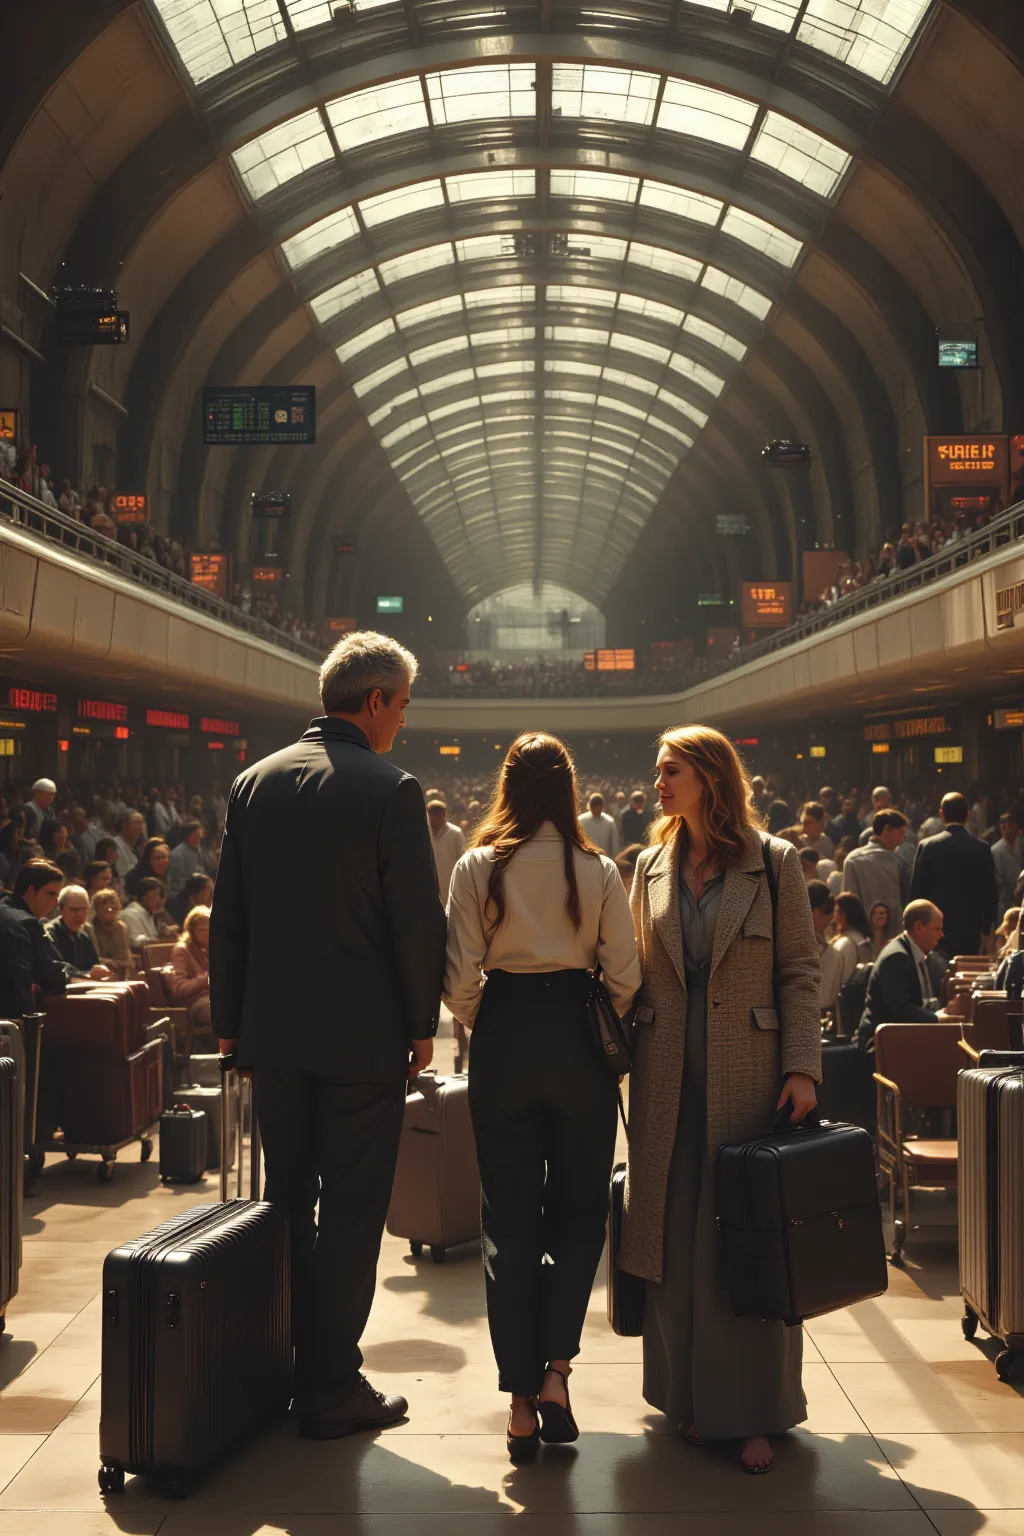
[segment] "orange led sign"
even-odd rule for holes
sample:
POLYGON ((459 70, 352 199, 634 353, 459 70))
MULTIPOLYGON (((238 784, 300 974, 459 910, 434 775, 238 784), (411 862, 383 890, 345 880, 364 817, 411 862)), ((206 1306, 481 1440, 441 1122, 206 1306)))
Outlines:
POLYGON ((744 627, 784 627, 792 621, 792 582, 766 582, 750 583, 741 583, 741 617, 744 627))

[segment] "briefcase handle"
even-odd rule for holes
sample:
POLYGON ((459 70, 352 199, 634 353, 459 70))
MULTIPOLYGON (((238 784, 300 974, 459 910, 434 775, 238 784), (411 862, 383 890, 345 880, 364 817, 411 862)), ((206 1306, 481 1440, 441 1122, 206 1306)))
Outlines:
POLYGON ((788 1101, 778 1110, 768 1135, 773 1137, 788 1134, 796 1134, 806 1131, 820 1131, 823 1127, 818 1109, 811 1110, 801 1121, 794 1124, 791 1119, 793 1105, 788 1101))

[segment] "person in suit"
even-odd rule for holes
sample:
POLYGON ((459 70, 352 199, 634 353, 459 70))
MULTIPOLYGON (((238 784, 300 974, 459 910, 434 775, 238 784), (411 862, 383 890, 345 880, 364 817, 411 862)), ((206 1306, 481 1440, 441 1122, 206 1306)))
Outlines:
POLYGON ((990 935, 996 918, 997 894, 997 877, 991 849, 987 844, 971 836, 966 827, 968 804, 965 795, 954 792, 943 797, 940 808, 944 831, 923 840, 918 847, 911 884, 911 900, 928 900, 941 910, 944 930, 939 947, 944 957, 982 953, 982 937, 990 935))
POLYGON ((95 944, 86 927, 89 915, 90 899, 85 889, 77 884, 69 884, 62 888, 58 897, 58 915, 46 922, 46 932, 61 958, 72 969, 76 976, 94 979, 107 979, 113 974, 100 960, 95 944))
POLYGON ((667 731, 660 740, 657 785, 662 815, 638 860, 631 898, 644 978, 639 1000, 654 1022, 637 1024, 630 1087, 629 1169, 620 1267, 646 1280, 643 1393, 645 1400, 684 1428, 690 1440, 739 1439, 741 1465, 755 1475, 775 1466, 767 1435, 783 1433, 807 1417, 802 1381, 802 1333, 783 1324, 734 1316, 717 1258, 713 1169, 717 1148, 726 1142, 765 1135, 784 1104, 799 1121, 816 1106, 815 1084, 821 1081, 820 970, 808 895, 795 846, 760 834, 751 807, 750 785, 732 742, 711 727, 689 726, 667 731), (768 852, 777 893, 776 914, 764 860, 768 852))
POLYGON ((33 860, 23 865, 15 878, 13 894, 0 900, 0 1018, 17 1019, 35 1010, 33 987, 37 987, 44 993, 64 993, 73 968, 62 959, 45 930, 44 923, 56 908, 62 883, 61 870, 47 861, 33 860))
POLYGON ((870 973, 865 1007, 857 1033, 857 1042, 864 1051, 872 1051, 876 1028, 883 1023, 935 1022, 939 1016, 928 958, 943 937, 943 912, 927 899, 910 902, 903 914, 904 931, 881 951, 870 973))
POLYGON ((420 783, 384 758, 403 723, 418 663, 390 637, 358 631, 345 637, 326 658, 319 677, 323 713, 298 741, 246 769, 231 787, 211 918, 210 985, 213 1028, 224 1052, 236 1052, 240 1068, 254 1069, 266 1168, 266 1198, 287 1210, 291 1227, 295 1392, 301 1435, 321 1440, 396 1422, 407 1410, 405 1398, 380 1394, 362 1377, 359 1343, 373 1300, 378 1254, 396 1166, 407 1081, 431 1062, 439 1011, 447 932, 420 783), (302 900, 282 900, 284 870, 302 900))

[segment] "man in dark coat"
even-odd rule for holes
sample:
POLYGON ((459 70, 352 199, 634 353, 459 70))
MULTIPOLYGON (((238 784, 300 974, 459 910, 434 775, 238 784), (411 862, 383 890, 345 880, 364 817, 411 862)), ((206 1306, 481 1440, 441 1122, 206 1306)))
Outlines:
POLYGON ((363 632, 345 637, 325 661, 320 680, 323 711, 298 742, 250 767, 232 785, 212 912, 210 966, 212 1020, 223 1049, 235 1049, 241 1066, 254 1069, 265 1157, 267 1198, 288 1210, 291 1224, 293 1319, 300 1434, 325 1439, 394 1422, 406 1412, 405 1398, 378 1394, 362 1376, 359 1343, 372 1303, 380 1243, 394 1177, 407 1081, 431 1062, 439 1011, 447 932, 420 783, 383 758, 403 725, 416 659, 389 637, 363 632))
POLYGON ((95 979, 110 978, 111 971, 99 961, 98 951, 86 928, 89 911, 89 896, 84 887, 69 884, 61 890, 58 899, 59 914, 46 924, 46 932, 60 956, 77 976, 95 979))
POLYGON ((56 951, 42 924, 56 906, 63 879, 62 870, 47 861, 33 860, 22 866, 16 878, 12 895, 0 901, 0 1019, 22 1018, 36 1010, 33 989, 36 985, 45 993, 63 993, 72 972, 56 951))
POLYGON ((916 856, 911 884, 911 900, 930 900, 942 911, 944 935, 939 948, 948 960, 959 954, 972 955, 982 952, 982 937, 990 934, 995 920, 997 900, 997 875, 990 846, 969 834, 965 825, 969 808, 965 795, 954 792, 943 797, 939 810, 945 830, 920 842, 916 856))
POLYGON ((883 948, 875 962, 869 978, 865 1007, 857 1033, 857 1042, 865 1052, 872 1050, 876 1028, 884 1023, 936 1022, 939 1016, 935 998, 931 995, 932 979, 927 958, 943 936, 943 913, 930 902, 922 900, 909 903, 903 914, 905 931, 883 948))

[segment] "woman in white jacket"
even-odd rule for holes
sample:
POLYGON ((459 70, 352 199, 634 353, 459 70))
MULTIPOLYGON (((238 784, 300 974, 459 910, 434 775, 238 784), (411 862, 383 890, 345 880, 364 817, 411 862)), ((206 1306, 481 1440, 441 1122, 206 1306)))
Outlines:
POLYGON ((642 981, 627 897, 617 867, 587 840, 579 824, 573 760, 561 741, 533 732, 514 741, 502 768, 498 790, 469 850, 454 868, 449 901, 445 1000, 457 1019, 473 1029, 469 1092, 482 1184, 482 1240, 489 1324, 501 1389, 512 1396, 507 1448, 514 1463, 533 1458, 541 1441, 564 1443, 578 1438, 567 1386, 603 1244, 616 1131, 616 1083, 590 1033, 585 1003, 589 971, 599 967, 616 1009, 623 1015, 642 981))

